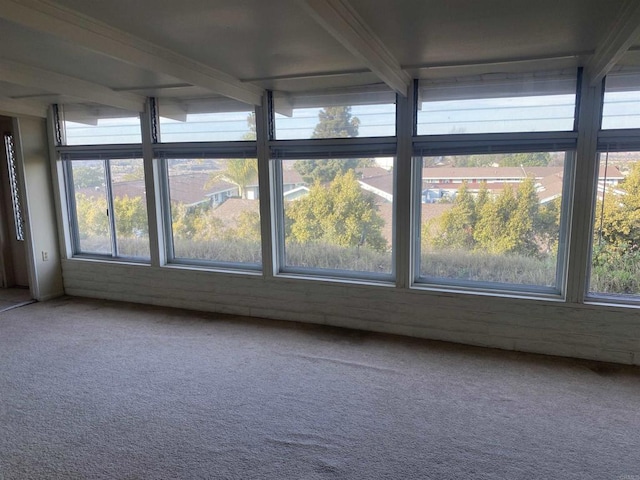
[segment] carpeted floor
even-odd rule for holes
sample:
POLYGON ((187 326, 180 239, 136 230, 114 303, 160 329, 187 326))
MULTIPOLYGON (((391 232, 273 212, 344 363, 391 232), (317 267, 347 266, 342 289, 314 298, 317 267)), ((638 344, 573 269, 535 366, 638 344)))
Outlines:
POLYGON ((33 302, 29 288, 17 287, 13 287, 11 288, 0 288, 0 312, 23 306, 33 302))
POLYGON ((640 479, 640 370, 625 367, 490 350, 338 329, 249 319, 65 297, 0 313, 0 479, 352 479, 640 479))

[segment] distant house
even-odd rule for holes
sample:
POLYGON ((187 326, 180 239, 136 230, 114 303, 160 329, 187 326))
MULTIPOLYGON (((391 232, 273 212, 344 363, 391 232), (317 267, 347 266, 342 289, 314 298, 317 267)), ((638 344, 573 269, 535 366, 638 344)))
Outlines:
POLYGON ((302 185, 292 189, 286 190, 283 194, 283 199, 286 201, 291 201, 296 200, 307 195, 310 190, 307 186, 302 185))
MULTIPOLYGON (((283 193, 286 193, 299 187, 308 185, 294 168, 283 168, 282 172, 283 178, 283 193)), ((257 200, 259 197, 259 188, 257 182, 246 187, 246 199, 257 200)))
POLYGON ((224 202, 227 198, 234 197, 239 195, 239 191, 237 186, 231 183, 220 180, 216 181, 212 181, 212 174, 203 172, 201 173, 189 173, 177 175, 171 175, 169 183, 171 201, 186 205, 189 208, 207 205, 215 206, 224 202))
POLYGON ((393 172, 391 172, 379 167, 367 167, 357 169, 356 173, 358 177, 358 181, 362 189, 370 192, 376 195, 381 201, 389 203, 393 202, 394 180, 393 172))

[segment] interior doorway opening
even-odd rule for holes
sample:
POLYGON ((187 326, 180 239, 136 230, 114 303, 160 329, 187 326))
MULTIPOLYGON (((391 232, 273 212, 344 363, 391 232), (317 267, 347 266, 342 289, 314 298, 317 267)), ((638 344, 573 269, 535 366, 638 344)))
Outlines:
POLYGON ((12 117, 0 116, 0 135, 2 139, 0 158, 0 311, 9 306, 23 303, 31 300, 32 296, 30 289, 25 232, 25 222, 23 205, 24 193, 18 170, 16 148, 16 134, 12 117))

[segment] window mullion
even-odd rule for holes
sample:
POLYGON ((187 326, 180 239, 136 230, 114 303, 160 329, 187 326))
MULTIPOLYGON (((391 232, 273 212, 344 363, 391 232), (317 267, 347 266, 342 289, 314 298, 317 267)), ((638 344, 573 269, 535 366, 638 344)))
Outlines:
POLYGON ((259 199, 262 252, 262 261, 263 275, 268 278, 274 276, 278 255, 275 254, 274 245, 279 245, 282 241, 273 234, 277 231, 274 223, 272 206, 279 196, 273 191, 271 177, 269 141, 272 133, 270 128, 272 115, 272 108, 269 91, 263 97, 262 105, 255 107, 258 173, 259 199))
POLYGON ((411 285, 411 247, 413 235, 411 228, 412 221, 411 196, 411 174, 413 118, 413 111, 416 107, 414 100, 415 82, 411 83, 407 97, 398 96, 397 101, 397 154, 395 166, 395 180, 394 207, 395 211, 394 220, 394 272, 396 276, 396 287, 407 288, 411 285))
POLYGON ((587 281, 592 237, 591 231, 594 201, 596 193, 597 173, 597 140, 602 108, 602 81, 594 86, 590 86, 590 79, 586 71, 582 81, 582 86, 578 124, 578 141, 576 155, 576 162, 571 211, 571 235, 569 241, 568 272, 566 288, 566 298, 568 302, 580 303, 584 301, 587 281))
POLYGON ((157 127, 157 109, 153 108, 155 104, 155 100, 150 98, 146 101, 145 110, 141 115, 142 143, 144 176, 148 224, 150 253, 151 266, 159 266, 165 263, 166 259, 164 243, 163 224, 163 219, 160 204, 158 173, 159 168, 154 160, 153 143, 158 136, 157 127))
POLYGON ((108 216, 111 243, 112 257, 119 257, 116 233, 115 211, 114 206, 112 185, 111 168, 110 160, 103 160, 103 162, 105 173, 105 193, 107 202, 108 216))

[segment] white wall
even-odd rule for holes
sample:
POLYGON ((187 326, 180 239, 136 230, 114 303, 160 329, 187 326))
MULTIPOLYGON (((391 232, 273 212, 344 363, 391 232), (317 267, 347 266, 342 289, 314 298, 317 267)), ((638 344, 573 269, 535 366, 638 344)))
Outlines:
POLYGON ((24 207, 25 211, 27 252, 30 274, 29 278, 32 295, 36 300, 44 300, 62 295, 64 291, 63 287, 54 198, 46 123, 44 118, 22 117, 14 120, 14 133, 15 137, 19 179, 24 185, 24 207), (42 252, 47 252, 48 260, 43 259, 42 252))
POLYGON ((71 295, 127 301, 208 311, 315 323, 393 333, 506 349, 640 365, 640 313, 637 309, 578 304, 541 300, 506 298, 402 289, 390 286, 369 286, 296 279, 199 271, 195 269, 120 264, 76 259, 62 260, 66 292, 71 295))

